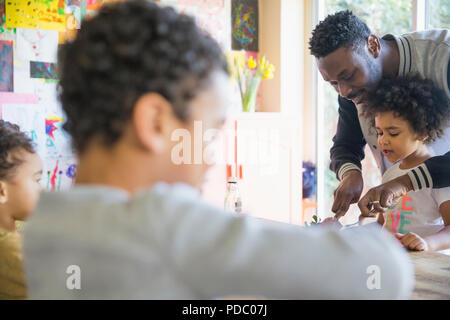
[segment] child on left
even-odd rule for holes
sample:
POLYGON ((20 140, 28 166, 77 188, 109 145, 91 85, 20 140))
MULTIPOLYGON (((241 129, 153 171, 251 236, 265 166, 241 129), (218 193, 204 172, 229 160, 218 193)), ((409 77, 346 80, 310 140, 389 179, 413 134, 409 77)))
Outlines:
POLYGON ((22 263, 21 242, 21 235, 16 229, 16 221, 26 221, 38 201, 41 188, 40 182, 42 174, 42 161, 34 149, 32 141, 14 124, 0 120, 0 299, 24 299, 27 295, 22 263))

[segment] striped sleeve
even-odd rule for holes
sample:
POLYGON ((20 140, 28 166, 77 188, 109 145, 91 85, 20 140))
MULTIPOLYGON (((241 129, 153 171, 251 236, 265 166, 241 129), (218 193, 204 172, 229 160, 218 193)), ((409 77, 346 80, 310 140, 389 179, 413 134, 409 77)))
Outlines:
POLYGON ((408 174, 412 183, 415 192, 426 188, 439 188, 450 187, 450 152, 444 154, 446 155, 433 157, 429 159, 419 166, 409 171, 408 174))

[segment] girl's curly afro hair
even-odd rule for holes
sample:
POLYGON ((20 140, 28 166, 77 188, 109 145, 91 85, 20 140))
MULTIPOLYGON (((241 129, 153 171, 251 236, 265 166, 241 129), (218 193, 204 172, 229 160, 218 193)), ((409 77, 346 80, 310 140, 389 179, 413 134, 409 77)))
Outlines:
POLYGON ((432 81, 423 79, 416 75, 406 77, 386 78, 381 80, 376 89, 371 92, 367 93, 366 104, 363 110, 363 116, 373 119, 377 114, 382 112, 393 111, 394 115, 402 118, 409 122, 415 132, 420 135, 428 135, 427 143, 431 143, 442 136, 446 127, 448 126, 450 118, 450 101, 445 92, 434 85, 432 81))

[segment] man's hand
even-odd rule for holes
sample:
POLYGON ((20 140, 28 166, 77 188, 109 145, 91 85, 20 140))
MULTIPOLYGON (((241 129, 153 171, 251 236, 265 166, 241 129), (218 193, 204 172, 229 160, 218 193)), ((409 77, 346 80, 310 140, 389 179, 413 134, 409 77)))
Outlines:
POLYGON ((427 243, 425 239, 422 238, 418 235, 414 233, 410 232, 406 234, 395 233, 395 237, 400 240, 400 241, 406 249, 413 251, 428 251, 429 249, 428 243, 427 243))
POLYGON ((362 215, 368 217, 374 217, 378 213, 382 213, 388 208, 394 205, 401 199, 404 194, 413 189, 411 181, 408 175, 404 175, 392 180, 377 187, 370 189, 361 199, 358 203, 360 210, 362 215))
POLYGON ((339 185, 334 192, 334 202, 332 207, 332 211, 336 214, 335 216, 336 220, 345 215, 349 208, 350 204, 358 202, 362 192, 363 188, 363 181, 361 172, 357 170, 350 170, 343 175, 342 180, 339 185))

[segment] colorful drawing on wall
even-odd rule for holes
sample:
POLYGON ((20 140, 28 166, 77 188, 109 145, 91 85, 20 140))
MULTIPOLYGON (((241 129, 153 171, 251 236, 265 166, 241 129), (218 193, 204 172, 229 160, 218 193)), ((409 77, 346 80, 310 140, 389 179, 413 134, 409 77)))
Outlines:
POLYGON ((87 18, 88 19, 94 16, 98 11, 103 4, 116 2, 125 1, 127 0, 85 0, 86 5, 86 9, 83 15, 83 11, 82 14, 81 19, 87 18))
POLYGON ((219 44, 224 50, 228 50, 230 46, 229 28, 227 22, 227 10, 225 10, 225 0, 161 0, 158 2, 163 6, 169 6, 175 8, 179 13, 188 15, 194 18, 198 27, 210 34, 219 44))
POLYGON ((45 184, 45 188, 49 191, 58 191, 70 188, 74 181, 76 173, 76 167, 75 160, 69 157, 65 157, 61 156, 51 158, 47 158, 44 164, 44 171, 46 174, 46 179, 43 179, 45 184))
POLYGON ((63 121, 63 119, 58 117, 52 116, 50 117, 48 117, 45 121, 46 134, 50 136, 51 138, 55 139, 53 132, 58 129, 57 128, 55 125, 55 124, 63 121))
POLYGON ((37 24, 37 10, 36 1, 5 0, 5 11, 6 19, 5 26, 9 28, 36 28, 37 24))
POLYGON ((232 50, 239 50, 244 49, 244 50, 257 52, 259 50, 258 37, 258 25, 259 21, 258 14, 258 0, 232 0, 232 19, 231 23, 232 29, 232 50))
POLYGON ((64 119, 60 116, 48 116, 45 121, 46 137, 46 157, 56 157, 62 155, 72 155, 71 140, 70 135, 63 129, 64 119))
POLYGON ((14 64, 13 55, 13 41, 0 41, 0 92, 13 92, 13 62, 14 64))
POLYGON ((51 79, 56 80, 57 78, 57 68, 55 63, 40 62, 34 61, 30 61, 30 77, 32 78, 47 79, 51 79))
POLYGON ((6 22, 5 26, 11 28, 24 28, 39 29, 63 31, 65 30, 65 13, 64 9, 65 5, 64 0, 6 0, 5 10, 6 14, 6 22))
POLYGON ((6 19, 5 4, 5 0, 0 0, 0 39, 7 40, 12 40, 10 36, 15 34, 15 29, 11 28, 7 28, 5 25, 6 19))
POLYGON ((82 12, 85 12, 86 8, 86 2, 81 0, 65 0, 66 28, 66 30, 70 30, 79 29, 81 24, 82 16, 82 12))
POLYGON ((16 44, 16 50, 17 48, 16 56, 22 60, 40 61, 51 62, 57 62, 58 31, 45 30, 21 29, 17 29, 16 44))
POLYGON ((38 16, 37 27, 39 29, 64 31, 66 26, 65 5, 64 0, 36 0, 37 10, 37 18, 38 16))
POLYGON ((73 164, 69 166, 66 171, 66 176, 71 179, 74 179, 76 175, 76 171, 77 167, 75 164, 73 164))
POLYGON ((5 22, 5 2, 4 0, 0 0, 0 27, 4 27, 3 26, 5 22))

